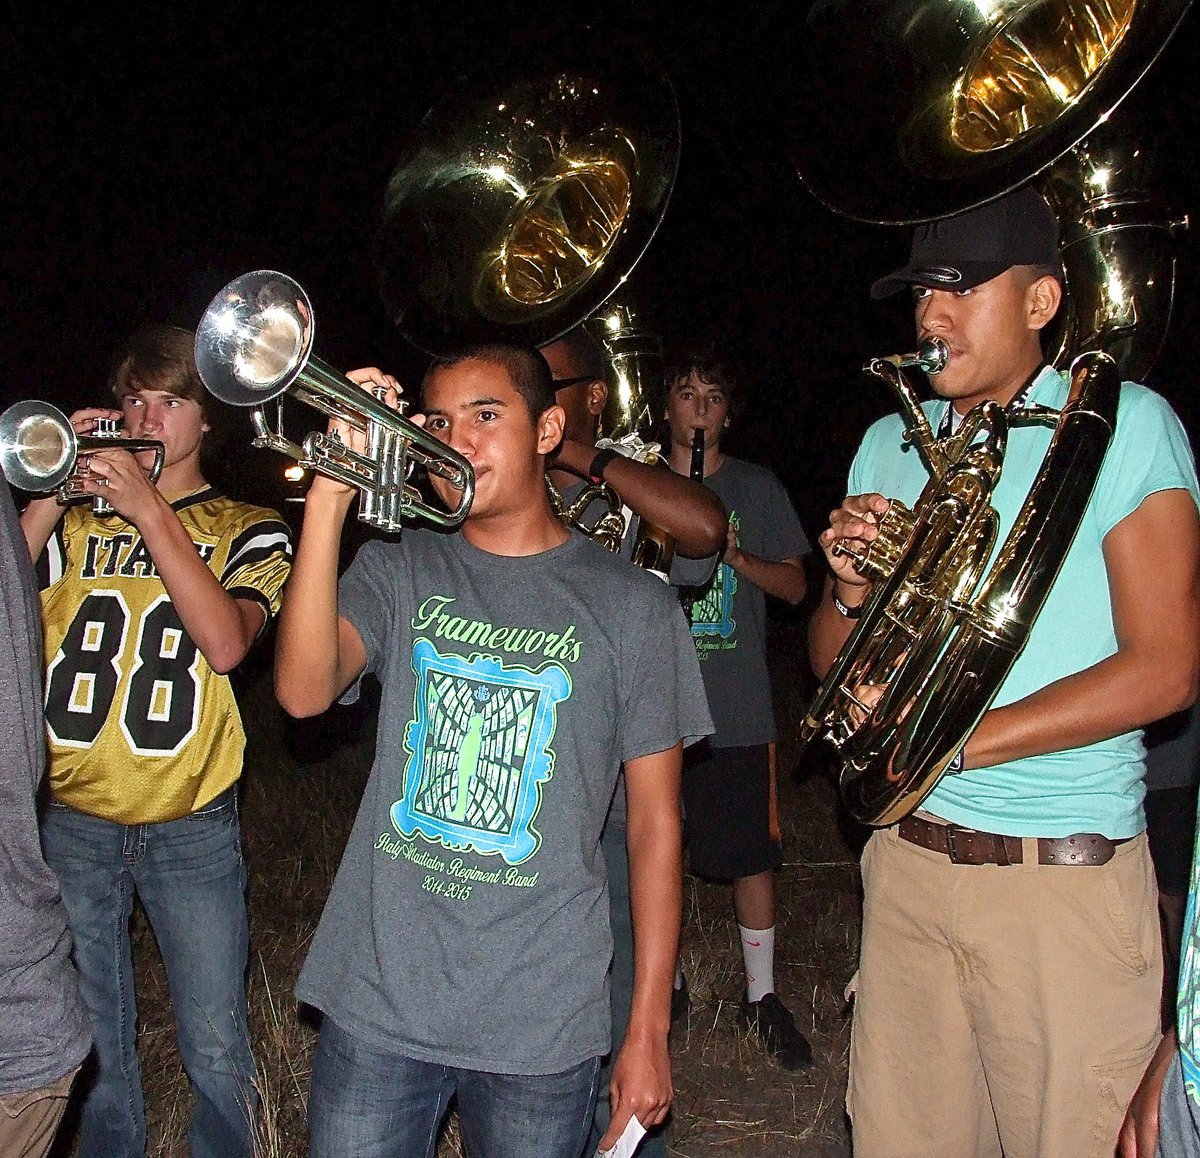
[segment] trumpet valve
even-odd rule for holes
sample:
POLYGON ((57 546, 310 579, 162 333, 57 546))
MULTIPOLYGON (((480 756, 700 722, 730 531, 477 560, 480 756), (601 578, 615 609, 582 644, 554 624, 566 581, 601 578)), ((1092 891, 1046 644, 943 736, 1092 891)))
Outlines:
MULTIPOLYGON (((386 405, 387 388, 379 385, 375 385, 370 388, 370 392, 379 403, 386 405)), ((408 399, 398 396, 395 408, 396 413, 406 415, 409 407, 409 403, 408 399)))

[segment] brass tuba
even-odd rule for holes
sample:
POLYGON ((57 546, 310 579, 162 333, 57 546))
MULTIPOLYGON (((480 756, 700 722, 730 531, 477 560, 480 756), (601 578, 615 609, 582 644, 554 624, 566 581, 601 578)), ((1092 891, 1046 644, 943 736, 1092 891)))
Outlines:
POLYGON ((1083 516, 1116 424, 1121 377, 1144 375, 1156 355, 1170 311, 1174 280, 1171 232, 1179 223, 1154 200, 1144 167, 1145 154, 1110 115, 1155 61, 1191 0, 1015 0, 875 3, 865 17, 860 4, 831 0, 814 8, 805 31, 806 66, 799 71, 806 128, 792 150, 801 179, 821 202, 849 216, 876 223, 915 223, 961 212, 1035 179, 1059 217, 1066 288, 1064 319, 1053 362, 1071 365, 1069 399, 1061 412, 984 403, 974 408, 951 439, 935 439, 903 369, 937 372, 938 350, 872 361, 865 368, 896 392, 912 440, 931 478, 912 511, 895 502, 881 523, 879 537, 854 562, 874 583, 862 615, 807 710, 801 738, 824 737, 838 752, 841 793, 851 813, 866 824, 891 824, 920 805, 993 701, 1031 631, 1083 516), (996 550, 997 518, 989 499, 1001 470, 1009 427, 1030 421, 1054 426, 1050 447, 1007 540, 996 550), (818 67, 835 45, 857 68, 839 72, 818 67), (834 151, 827 142, 845 138, 849 116, 861 149, 834 151), (866 702, 865 685, 884 688, 880 699, 866 702))
MULTIPOLYGON (((649 393, 661 379, 661 350, 630 304, 624 285, 657 231, 671 194, 679 162, 679 114, 673 86, 636 43, 622 38, 601 55, 594 48, 523 52, 520 60, 501 61, 465 79, 427 112, 393 168, 385 194, 374 254, 380 289, 388 317, 416 347, 437 356, 469 344, 496 341, 541 347, 585 323, 609 354, 609 399, 600 434, 615 440, 649 434, 656 410, 649 393)), ((552 504, 561 517, 615 551, 625 530, 620 501, 609 486, 590 486, 568 508, 550 483, 552 504), (598 498, 605 510, 595 525, 583 526, 580 519, 598 498)))
MULTIPOLYGON (((659 444, 650 440, 656 413, 661 412, 664 362, 661 338, 645 323, 645 315, 625 286, 584 324, 605 352, 607 399, 599 421, 597 447, 614 449, 641 462, 667 469, 659 444)), ((644 518, 638 518, 630 559, 635 565, 668 581, 675 545, 671 536, 644 518)), ((612 487, 602 483, 598 486, 610 510, 620 511, 617 520, 624 529, 625 519, 621 501, 612 487)), ((617 552, 621 545, 621 538, 610 549, 617 552)))
POLYGON ((224 287, 209 304, 196 330, 195 356, 198 372, 210 394, 231 405, 251 408, 255 446, 273 449, 297 460, 300 464, 361 490, 358 519, 383 531, 399 531, 405 518, 420 517, 442 527, 456 525, 465 518, 474 494, 474 473, 466 458, 313 355, 314 315, 307 293, 291 277, 269 269, 245 273, 224 287), (288 393, 320 412, 365 432, 366 454, 354 452, 335 435, 313 430, 299 445, 283 435, 282 397, 288 393), (407 477, 415 464, 449 481, 460 494, 455 508, 449 512, 429 504, 407 477), (263 406, 277 400, 275 428, 269 424, 263 406))

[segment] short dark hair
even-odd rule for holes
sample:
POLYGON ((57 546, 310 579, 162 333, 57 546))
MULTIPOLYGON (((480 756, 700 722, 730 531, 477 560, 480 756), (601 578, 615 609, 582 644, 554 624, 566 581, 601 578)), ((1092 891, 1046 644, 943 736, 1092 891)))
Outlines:
POLYGON ((514 387, 524 400, 532 421, 536 421, 547 409, 555 404, 555 394, 551 371, 544 358, 534 348, 500 343, 489 343, 469 347, 435 359, 428 368, 422 382, 422 394, 434 373, 452 368, 468 360, 476 360, 504 369, 514 387))
POLYGON ((139 329, 130 337, 118 359, 110 377, 111 391, 118 400, 142 390, 162 391, 196 402, 205 411, 208 395, 196 366, 194 350, 195 338, 193 331, 165 324, 150 324, 139 329))
POLYGON ((1025 270, 1029 278, 1030 284, 1047 276, 1052 277, 1062 285, 1064 278, 1061 264, 1030 264, 1016 268, 1025 270))
POLYGON ((674 384, 689 377, 694 372, 703 383, 719 387, 726 396, 731 416, 739 413, 742 397, 742 391, 739 371, 727 351, 715 344, 709 344, 689 350, 685 350, 669 360, 664 377, 665 389, 668 394, 674 384))
POLYGON ((582 377, 586 376, 594 380, 605 381, 607 377, 608 359, 601 342, 581 323, 554 341, 566 349, 569 362, 572 368, 572 376, 582 377))

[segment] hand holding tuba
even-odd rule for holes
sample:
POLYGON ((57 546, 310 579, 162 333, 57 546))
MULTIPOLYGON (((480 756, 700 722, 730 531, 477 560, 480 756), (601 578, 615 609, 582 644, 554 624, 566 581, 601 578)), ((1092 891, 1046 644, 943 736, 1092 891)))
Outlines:
POLYGON ((203 315, 196 336, 196 364, 205 386, 215 397, 232 405, 253 407, 254 445, 277 450, 309 468, 362 491, 358 519, 383 531, 399 531, 404 518, 420 517, 441 526, 458 525, 467 514, 474 492, 474 472, 466 459, 369 392, 312 355, 314 327, 311 303, 299 284, 283 273, 263 269, 241 275, 217 294, 203 315), (300 445, 288 439, 282 432, 282 396, 286 393, 361 433, 364 443, 362 451, 351 448, 336 433, 310 432, 300 445), (415 464, 447 480, 461 493, 456 508, 448 512, 427 503, 418 488, 406 480, 415 464), (275 428, 269 426, 262 405, 279 398, 275 428))
POLYGON ((94 513, 100 515, 113 514, 113 508, 102 495, 94 495, 83 488, 86 480, 101 481, 87 469, 90 454, 107 449, 118 449, 134 453, 153 452, 154 459, 148 473, 151 482, 157 481, 163 465, 164 445, 158 440, 124 438, 116 418, 98 417, 91 435, 78 434, 72 423, 57 407, 42 401, 28 400, 13 404, 0 417, 0 471, 11 485, 34 493, 54 492, 58 501, 64 504, 91 497, 94 513))
POLYGON ((1069 398, 1061 413, 1034 405, 1003 408, 991 400, 973 407, 953 436, 935 440, 900 367, 915 364, 932 373, 945 364, 941 350, 935 357, 873 359, 864 369, 883 378, 895 390, 908 421, 905 436, 924 458, 931 477, 914 508, 892 501, 868 544, 835 546, 873 586, 846 641, 806 711, 800 737, 805 741, 821 736, 833 746, 841 762, 840 789, 851 814, 868 824, 890 825, 916 808, 939 780, 981 719, 1017 660, 1054 583, 1089 500, 1116 421, 1120 379, 1114 360, 1102 351, 1088 351, 1073 362, 1069 398), (1050 445, 1007 539, 995 552, 1000 520, 990 500, 1001 473, 1010 425, 1039 424, 1054 427, 1050 445))

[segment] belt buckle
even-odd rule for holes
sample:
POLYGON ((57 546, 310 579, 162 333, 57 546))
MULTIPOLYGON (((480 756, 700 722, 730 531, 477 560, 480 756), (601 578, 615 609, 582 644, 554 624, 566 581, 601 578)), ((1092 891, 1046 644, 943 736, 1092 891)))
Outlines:
POLYGON ((951 863, 959 865, 970 863, 965 860, 961 859, 957 845, 957 833, 968 831, 960 828, 948 823, 944 828, 947 846, 947 854, 951 863))

